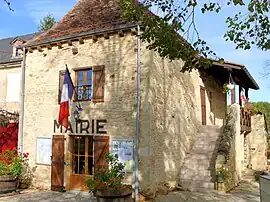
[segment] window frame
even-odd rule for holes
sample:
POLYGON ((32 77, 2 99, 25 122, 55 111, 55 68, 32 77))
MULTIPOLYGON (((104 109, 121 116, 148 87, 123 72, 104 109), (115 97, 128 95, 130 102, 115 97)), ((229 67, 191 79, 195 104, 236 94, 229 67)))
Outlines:
POLYGON ((83 67, 81 68, 73 69, 75 72, 75 90, 74 101, 78 101, 80 102, 87 101, 91 101, 93 98, 93 90, 94 82, 93 84, 94 76, 94 67, 83 67), (89 99, 78 99, 77 88, 78 90, 78 73, 80 72, 84 72, 84 74, 85 74, 83 79, 84 85, 82 86, 87 86, 86 84, 88 79, 87 78, 87 71, 89 70, 93 71, 92 72, 91 92, 91 98, 89 99))

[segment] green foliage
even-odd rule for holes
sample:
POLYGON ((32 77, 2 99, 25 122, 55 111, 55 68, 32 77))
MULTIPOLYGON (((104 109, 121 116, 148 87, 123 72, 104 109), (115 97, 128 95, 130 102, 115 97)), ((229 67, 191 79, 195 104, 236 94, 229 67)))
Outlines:
POLYGON ((265 113, 266 122, 268 129, 270 126, 270 103, 268 102, 253 102, 252 104, 254 107, 255 112, 259 112, 258 111, 263 113, 264 115, 265 113))
POLYGON ((22 172, 23 165, 28 162, 28 153, 21 154, 17 154, 17 152, 15 151, 8 150, 1 153, 0 154, 0 176, 10 175, 14 177, 19 177, 22 172))
POLYGON ((88 187, 90 191, 99 190, 110 189, 117 190, 121 189, 122 185, 122 181, 124 177, 123 168, 124 170, 124 164, 119 161, 117 155, 113 155, 109 153, 105 155, 106 162, 107 162, 109 166, 109 170, 106 166, 102 166, 96 171, 95 172, 94 177, 92 176, 86 176, 84 180, 86 187, 88 187))
POLYGON ((51 28, 56 22, 55 17, 53 15, 49 14, 45 16, 45 18, 44 16, 42 20, 40 20, 40 23, 38 27, 39 31, 45 31, 51 28))
MULTIPOLYGON (((141 4, 133 0, 120 0, 120 6, 123 12, 123 17, 129 21, 138 22, 143 25, 145 28, 141 38, 149 44, 148 48, 157 51, 161 57, 168 58, 172 60, 181 59, 185 61, 185 65, 182 71, 191 71, 192 69, 201 67, 208 68, 212 64, 205 58, 210 57, 216 57, 216 55, 210 48, 204 40, 200 37, 199 32, 196 27, 195 12, 201 11, 204 14, 211 12, 219 13, 222 9, 223 5, 218 1, 213 0, 198 4, 199 1, 195 0, 186 1, 186 0, 177 1, 171 0, 146 0, 141 4), (151 9, 160 10, 160 16, 153 15, 149 10, 151 9)), ((256 1, 250 0, 248 4, 241 0, 226 0, 224 5, 247 8, 247 15, 243 15, 238 12, 234 17, 228 16, 226 21, 228 25, 228 30, 224 36, 226 40, 232 41, 236 44, 236 48, 249 49, 254 45, 261 49, 266 50, 270 48, 270 41, 269 37, 270 27, 268 16, 270 1, 256 1)))

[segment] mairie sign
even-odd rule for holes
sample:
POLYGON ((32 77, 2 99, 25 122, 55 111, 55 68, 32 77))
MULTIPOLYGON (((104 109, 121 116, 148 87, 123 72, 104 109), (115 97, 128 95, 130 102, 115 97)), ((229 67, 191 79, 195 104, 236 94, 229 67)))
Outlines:
POLYGON ((63 128, 55 119, 54 122, 54 133, 58 133, 58 132, 62 133, 66 133, 68 132, 80 134, 80 133, 91 134, 107 134, 107 132, 104 127, 107 122, 107 120, 103 119, 99 119, 95 120, 81 120, 74 123, 71 123, 69 120, 68 128, 63 128))

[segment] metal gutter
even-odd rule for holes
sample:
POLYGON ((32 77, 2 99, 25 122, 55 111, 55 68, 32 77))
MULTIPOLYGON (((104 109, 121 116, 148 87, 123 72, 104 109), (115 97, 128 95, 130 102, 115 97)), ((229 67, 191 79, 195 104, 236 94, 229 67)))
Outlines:
POLYGON ((90 35, 96 35, 111 32, 119 31, 119 30, 135 28, 138 26, 134 24, 135 25, 123 25, 116 28, 110 29, 93 30, 85 32, 78 34, 74 34, 62 37, 50 39, 49 40, 45 40, 31 44, 32 43, 28 44, 30 45, 26 44, 25 47, 30 48, 30 47, 44 45, 50 43, 54 43, 61 40, 68 40, 76 38, 83 37, 90 35))
POLYGON ((19 125, 18 142, 18 152, 21 153, 23 152, 23 133, 24 115, 24 106, 25 88, 25 73, 26 55, 26 49, 27 48, 23 47, 23 58, 21 66, 21 84, 20 101, 20 108, 19 121, 19 125))

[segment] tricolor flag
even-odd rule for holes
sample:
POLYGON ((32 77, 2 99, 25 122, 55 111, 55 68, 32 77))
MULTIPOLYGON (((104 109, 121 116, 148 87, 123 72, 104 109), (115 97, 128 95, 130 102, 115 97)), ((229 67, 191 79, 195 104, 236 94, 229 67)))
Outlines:
POLYGON ((58 120, 59 124, 65 127, 66 129, 68 126, 68 118, 70 114, 69 113, 69 100, 71 100, 73 95, 74 87, 73 83, 70 77, 70 75, 68 69, 69 68, 66 68, 62 90, 60 105, 59 115, 58 120))

